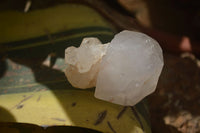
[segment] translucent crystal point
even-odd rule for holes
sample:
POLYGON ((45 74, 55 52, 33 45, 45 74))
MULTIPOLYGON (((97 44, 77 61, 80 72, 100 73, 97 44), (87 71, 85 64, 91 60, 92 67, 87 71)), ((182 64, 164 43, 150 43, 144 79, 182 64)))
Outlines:
POLYGON ((95 93, 95 97, 104 100, 121 105, 132 106, 154 91, 156 87, 161 71, 163 67, 163 57, 162 50, 159 45, 155 40, 148 36, 142 33, 130 31, 122 31, 114 37, 107 49, 106 55, 102 59, 100 66, 99 72, 97 78, 96 88, 95 93))

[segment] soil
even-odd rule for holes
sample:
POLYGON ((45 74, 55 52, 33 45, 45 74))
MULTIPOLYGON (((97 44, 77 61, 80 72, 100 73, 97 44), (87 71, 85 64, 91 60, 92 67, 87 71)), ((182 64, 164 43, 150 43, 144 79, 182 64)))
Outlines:
POLYGON ((151 117, 152 131, 154 133, 196 133, 200 132, 200 96, 199 98, 200 91, 200 67, 199 60, 195 58, 192 54, 185 53, 180 57, 175 55, 167 54, 164 55, 165 66, 161 75, 158 86, 156 92, 149 96, 149 105, 151 117))

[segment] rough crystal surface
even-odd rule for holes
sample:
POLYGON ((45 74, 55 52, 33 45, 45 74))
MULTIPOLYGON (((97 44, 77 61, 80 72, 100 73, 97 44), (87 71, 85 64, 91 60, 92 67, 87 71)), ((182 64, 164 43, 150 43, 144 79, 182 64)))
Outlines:
POLYGON ((97 78, 96 88, 95 93, 95 97, 104 100, 121 105, 132 106, 154 91, 156 87, 161 71, 163 67, 163 59, 162 50, 159 45, 155 40, 148 36, 142 33, 129 31, 122 31, 114 37, 107 49, 106 55, 102 59, 100 66, 99 72, 97 78))
POLYGON ((100 63, 103 55, 105 55, 108 44, 104 44, 104 45, 96 38, 84 38, 79 48, 73 47, 74 46, 68 47, 65 51, 65 61, 67 65, 67 67, 65 71, 65 74, 72 86, 73 86, 77 88, 82 88, 82 89, 94 87, 96 84, 96 80, 99 69, 100 63))

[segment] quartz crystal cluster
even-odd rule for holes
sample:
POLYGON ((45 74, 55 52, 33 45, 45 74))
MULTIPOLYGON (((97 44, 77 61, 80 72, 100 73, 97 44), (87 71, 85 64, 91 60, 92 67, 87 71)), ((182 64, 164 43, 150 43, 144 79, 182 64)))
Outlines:
POLYGON ((133 106, 145 97, 151 93, 155 91, 156 86, 161 72, 163 67, 163 57, 162 50, 159 45, 155 40, 148 36, 142 33, 130 31, 125 30, 121 32, 115 36, 111 43, 106 44, 102 44, 97 38, 85 38, 82 42, 80 48, 71 47, 67 48, 65 52, 65 59, 68 66, 67 67, 65 73, 69 81, 74 87, 81 88, 88 88, 96 86, 95 93, 95 97, 99 99, 126 106, 133 106))
POLYGON ((84 38, 79 48, 73 47, 74 46, 68 47, 65 51, 65 62, 67 65, 67 67, 65 71, 65 74, 68 79, 68 80, 72 85, 73 86, 77 88, 81 88, 84 89, 93 87, 96 85, 96 81, 99 70, 100 63, 103 56, 104 55, 105 55, 108 44, 104 44, 104 46, 99 40, 99 39, 90 37, 92 38, 84 38))

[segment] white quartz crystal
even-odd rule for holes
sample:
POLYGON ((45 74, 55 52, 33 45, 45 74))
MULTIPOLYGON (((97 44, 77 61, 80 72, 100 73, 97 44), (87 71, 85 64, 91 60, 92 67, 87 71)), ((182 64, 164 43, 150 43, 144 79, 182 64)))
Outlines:
POLYGON ((122 31, 114 37, 107 49, 106 55, 103 58, 100 66, 100 70, 98 74, 96 88, 95 93, 95 97, 104 100, 121 105, 132 106, 154 91, 156 87, 161 71, 163 67, 163 59, 162 50, 159 45, 155 40, 148 36, 142 33, 130 31, 122 31))
POLYGON ((102 45, 98 39, 94 38, 88 38, 84 39, 79 48, 71 47, 67 48, 65 52, 65 60, 68 65, 65 73, 69 81, 74 87, 81 88, 88 88, 96 86, 95 93, 95 97, 99 99, 126 106, 133 106, 141 100, 146 96, 155 91, 156 86, 163 66, 163 59, 162 50, 159 45, 155 40, 148 36, 142 33, 130 31, 122 31, 114 37, 110 44, 102 45))
POLYGON ((67 65, 67 67, 65 71, 65 74, 72 86, 76 87, 77 88, 82 88, 82 89, 94 87, 96 85, 96 81, 97 75, 99 71, 99 65, 101 61, 103 55, 105 55, 108 44, 104 44, 104 45, 96 38, 84 38, 79 48, 73 47, 74 46, 68 47, 65 51, 65 61, 67 65))

